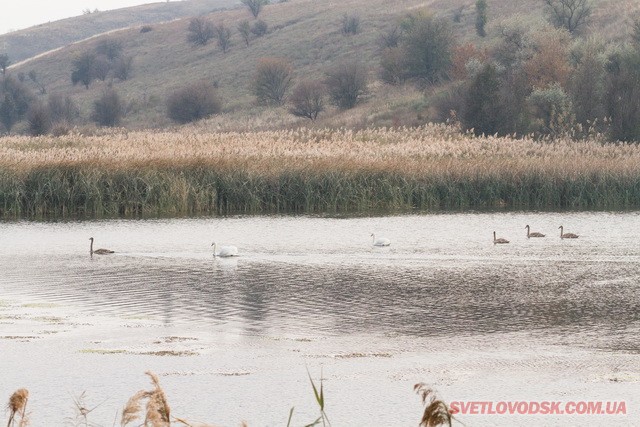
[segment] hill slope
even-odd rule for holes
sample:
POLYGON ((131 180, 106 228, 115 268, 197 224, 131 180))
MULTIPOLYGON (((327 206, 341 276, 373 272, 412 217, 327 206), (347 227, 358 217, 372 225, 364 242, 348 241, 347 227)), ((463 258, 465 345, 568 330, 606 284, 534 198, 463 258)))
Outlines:
POLYGON ((32 57, 102 33, 133 26, 171 21, 175 19, 192 16, 196 16, 240 5, 239 0, 191 0, 187 1, 153 3, 132 7, 92 13, 39 25, 5 34, 0 35, 0 53, 7 53, 14 64, 32 57))
MULTIPOLYGON (((128 113, 124 125, 130 128, 153 128, 171 125, 165 114, 165 100, 168 93, 190 82, 202 80, 217 84, 225 102, 224 115, 199 125, 213 128, 235 128, 247 126, 262 128, 284 126, 295 120, 282 110, 257 108, 249 89, 256 64, 260 57, 282 57, 291 62, 294 68, 294 80, 304 77, 321 78, 330 66, 343 59, 357 57, 368 65, 374 79, 379 61, 379 36, 396 25, 398 18, 413 10, 425 8, 450 19, 462 8, 461 20, 453 25, 457 38, 486 46, 491 45, 499 33, 499 22, 516 16, 529 21, 543 20, 544 1, 521 0, 489 2, 489 36, 483 39, 476 36, 474 27, 475 13, 468 0, 406 0, 391 2, 384 0, 343 0, 339 2, 312 0, 291 0, 266 6, 259 17, 269 25, 269 31, 265 36, 255 39, 246 47, 235 29, 240 21, 254 19, 244 7, 210 13, 205 17, 214 23, 223 23, 234 31, 231 50, 223 54, 214 41, 205 46, 195 47, 186 41, 189 17, 155 25, 152 32, 141 33, 139 28, 128 28, 66 47, 33 60, 12 70, 17 73, 35 70, 49 93, 71 94, 87 119, 93 102, 109 84, 127 99, 128 113), (71 86, 71 61, 84 51, 91 49, 104 37, 122 42, 124 54, 134 57, 133 76, 125 81, 95 81, 87 91, 82 85, 71 86), (346 14, 360 16, 361 30, 357 35, 345 36, 340 32, 340 20, 346 14)), ((339 115, 329 115, 330 125, 360 125, 372 122, 388 124, 379 119, 405 113, 410 117, 401 123, 423 120, 424 97, 421 92, 406 88, 394 89, 375 82, 370 89, 369 104, 339 115)), ((629 32, 629 18, 640 11, 640 5, 632 0, 601 0, 597 2, 590 31, 609 39, 624 36, 629 32)))

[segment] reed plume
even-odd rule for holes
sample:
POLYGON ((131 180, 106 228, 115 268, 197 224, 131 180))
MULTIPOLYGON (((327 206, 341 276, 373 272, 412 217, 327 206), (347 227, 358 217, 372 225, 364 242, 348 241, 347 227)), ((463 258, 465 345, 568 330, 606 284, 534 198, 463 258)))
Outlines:
POLYGON ((436 392, 423 383, 414 384, 414 390, 420 396, 425 407, 419 426, 422 427, 435 427, 445 425, 451 427, 453 418, 445 402, 437 398, 436 392))
POLYGON ((26 412, 26 407, 29 395, 29 390, 22 388, 24 389, 19 389, 12 394, 10 398, 7 406, 10 413, 7 427, 12 427, 16 426, 20 427, 24 427, 28 426, 29 422, 26 412), (16 417, 16 416, 20 418, 19 423, 16 417))

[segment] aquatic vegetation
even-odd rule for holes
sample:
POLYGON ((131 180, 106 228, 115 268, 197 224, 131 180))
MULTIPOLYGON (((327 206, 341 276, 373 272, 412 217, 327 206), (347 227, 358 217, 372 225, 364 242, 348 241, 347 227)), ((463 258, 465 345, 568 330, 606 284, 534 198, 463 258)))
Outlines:
POLYGON ((543 210, 562 209, 623 209, 640 207, 640 146, 636 144, 606 143, 596 139, 578 141, 563 139, 539 141, 531 138, 475 137, 443 125, 427 125, 419 128, 331 129, 299 129, 278 131, 209 133, 134 132, 87 136, 75 134, 59 137, 5 137, 0 140, 0 218, 173 216, 205 214, 252 213, 398 211, 402 210, 481 209, 505 208, 543 210))

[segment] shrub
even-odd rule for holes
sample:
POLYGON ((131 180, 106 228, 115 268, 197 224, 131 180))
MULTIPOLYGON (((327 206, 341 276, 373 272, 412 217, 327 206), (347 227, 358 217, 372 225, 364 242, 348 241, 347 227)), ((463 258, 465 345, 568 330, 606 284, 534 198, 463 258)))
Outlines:
POLYGON ((380 67, 381 65, 380 76, 381 80, 389 84, 402 84, 406 79, 406 67, 404 51, 397 47, 393 48, 387 48, 382 53, 380 67))
POLYGON ((151 32, 153 29, 153 27, 149 25, 143 25, 140 30, 140 33, 144 33, 151 32))
POLYGON ((81 83, 88 89, 95 76, 95 71, 96 56, 93 52, 85 51, 73 61, 73 67, 71 77, 73 85, 81 83))
POLYGON ((546 135, 552 135, 557 136, 569 131, 573 123, 572 106, 569 96, 565 92, 559 84, 556 83, 545 88, 539 89, 535 89, 527 99, 532 108, 533 124, 535 132, 546 135))
POLYGON ((120 122, 124 115, 125 111, 120 97, 116 91, 112 89, 108 89, 103 92, 100 98, 95 101, 92 118, 99 126, 117 126, 120 122))
POLYGON ((360 24, 360 17, 357 15, 352 15, 346 14, 342 16, 341 24, 341 28, 342 34, 347 35, 353 34, 354 35, 359 32, 360 24))
POLYGON ((78 107, 69 96, 63 97, 58 94, 51 94, 48 99, 48 108, 52 122, 55 123, 62 123, 71 124, 76 121, 80 114, 78 107))
POLYGON ((293 70, 289 62, 281 58, 263 58, 259 60, 256 70, 253 89, 259 105, 282 105, 287 91, 291 84, 291 77, 293 70))
POLYGON ((254 24, 251 29, 251 32, 257 37, 261 37, 265 35, 267 33, 268 29, 268 25, 265 21, 259 20, 254 23, 254 24))
POLYGON ((215 36, 215 32, 213 24, 209 21, 203 18, 191 18, 188 28, 187 40, 194 45, 198 46, 199 45, 203 46, 207 44, 215 36))
POLYGON ((47 134, 51 130, 52 124, 50 112, 46 105, 40 102, 36 102, 31 105, 27 115, 28 127, 29 133, 33 136, 37 136, 47 134))
POLYGON ((314 80, 303 80, 295 88, 291 97, 290 101, 292 105, 290 112, 295 116, 308 118, 311 120, 315 120, 320 112, 324 111, 324 105, 325 87, 321 83, 314 80))
POLYGON ((230 28, 226 27, 224 23, 220 22, 219 24, 214 27, 215 32, 217 40, 217 43, 221 50, 225 53, 230 49, 231 45, 231 37, 232 33, 230 28))
POLYGON ((353 108, 358 102, 367 89, 368 80, 367 69, 362 63, 356 60, 353 60, 340 63, 328 71, 326 77, 326 84, 328 88, 329 95, 334 105, 342 109, 346 109, 353 108))
POLYGON ((222 108, 222 102, 215 88, 211 85, 205 82, 199 82, 187 86, 177 90, 170 95, 167 100, 167 110, 169 118, 179 123, 186 123, 199 120, 219 113, 222 108))
POLYGON ((243 20, 238 24, 237 29, 245 43, 248 48, 250 42, 251 36, 251 26, 248 20, 243 20))

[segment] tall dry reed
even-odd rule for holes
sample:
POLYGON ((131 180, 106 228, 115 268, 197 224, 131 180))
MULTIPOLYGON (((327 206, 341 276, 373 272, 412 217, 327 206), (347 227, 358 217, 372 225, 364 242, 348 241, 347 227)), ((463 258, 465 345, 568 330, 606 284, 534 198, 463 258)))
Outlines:
POLYGON ((640 149, 638 144, 612 144, 593 139, 582 141, 563 139, 542 142, 529 138, 472 137, 442 125, 429 125, 418 128, 348 130, 344 129, 304 129, 242 133, 191 134, 187 133, 125 133, 96 136, 69 135, 62 137, 7 137, 0 139, 0 217, 110 217, 114 216, 300 212, 344 212, 373 210, 513 208, 520 209, 624 209, 640 207, 640 149))

